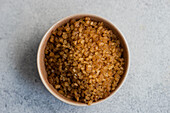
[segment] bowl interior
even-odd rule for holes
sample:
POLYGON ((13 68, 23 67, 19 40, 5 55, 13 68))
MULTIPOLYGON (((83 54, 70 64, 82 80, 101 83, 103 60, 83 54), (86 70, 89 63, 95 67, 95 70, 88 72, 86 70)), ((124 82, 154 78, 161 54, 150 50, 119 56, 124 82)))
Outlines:
POLYGON ((123 48, 124 49, 123 56, 125 60, 125 71, 123 75, 122 75, 117 87, 116 88, 107 98, 99 100, 99 101, 92 103, 93 106, 95 104, 101 102, 104 100, 105 100, 115 93, 120 87, 125 79, 126 76, 128 71, 129 65, 129 54, 128 47, 126 41, 123 36, 117 28, 111 23, 105 19, 102 18, 94 15, 84 14, 78 14, 80 15, 75 15, 67 17, 59 21, 52 26, 46 33, 42 39, 39 46, 37 58, 37 64, 40 77, 42 81, 45 86, 50 92, 52 94, 57 98, 60 100, 72 105, 83 106, 87 106, 87 104, 79 102, 74 101, 67 98, 62 95, 56 91, 56 90, 48 81, 47 77, 47 73, 45 69, 44 58, 45 56, 44 51, 48 40, 51 34, 51 32, 55 30, 60 26, 64 24, 65 24, 70 21, 70 19, 78 19, 89 16, 92 20, 96 21, 100 21, 104 22, 104 25, 113 31, 120 39, 121 45, 123 48))

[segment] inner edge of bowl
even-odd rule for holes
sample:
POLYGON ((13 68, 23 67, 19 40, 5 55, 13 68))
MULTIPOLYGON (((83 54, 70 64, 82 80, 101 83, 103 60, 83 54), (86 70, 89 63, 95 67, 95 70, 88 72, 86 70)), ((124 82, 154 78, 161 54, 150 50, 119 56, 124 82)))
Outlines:
POLYGON ((71 20, 69 19, 79 19, 85 17, 90 17, 92 20, 97 21, 101 21, 103 22, 105 26, 114 31, 116 31, 116 32, 119 37, 121 42, 121 46, 122 46, 124 50, 123 54, 125 59, 125 71, 123 75, 121 77, 120 82, 119 80, 118 85, 112 93, 107 97, 103 99, 98 100, 97 102, 93 102, 92 105, 94 105, 98 103, 102 102, 106 100, 115 94, 120 88, 123 84, 126 78, 129 71, 130 63, 130 54, 127 42, 125 38, 119 29, 109 21, 101 17, 95 15, 89 14, 77 14, 75 15, 69 16, 62 19, 56 23, 46 32, 41 41, 38 49, 37 58, 37 66, 40 77, 43 83, 50 93, 57 98, 62 101, 68 104, 74 105, 77 106, 88 106, 87 104, 79 102, 77 102, 73 100, 71 100, 65 97, 59 93, 57 91, 48 81, 47 76, 46 69, 45 71, 44 59, 45 55, 44 54, 44 50, 46 46, 46 44, 51 34, 51 32, 60 26, 65 24, 71 20))

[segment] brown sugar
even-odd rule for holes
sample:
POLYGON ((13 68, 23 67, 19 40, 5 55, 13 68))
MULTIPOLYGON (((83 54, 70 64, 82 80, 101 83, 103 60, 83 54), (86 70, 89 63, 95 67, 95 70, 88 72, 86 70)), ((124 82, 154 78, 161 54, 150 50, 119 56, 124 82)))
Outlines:
POLYGON ((110 95, 111 92, 115 90, 120 79, 122 74, 124 73, 124 59, 122 55, 123 51, 122 46, 121 48, 119 37, 111 30, 110 30, 104 26, 103 22, 97 22, 92 20, 88 17, 87 17, 76 20, 73 19, 69 22, 53 31, 47 43, 45 51, 45 65, 48 76, 49 83, 53 85, 56 90, 61 94, 70 99, 81 102, 86 103, 89 105, 98 100, 105 98, 110 95))

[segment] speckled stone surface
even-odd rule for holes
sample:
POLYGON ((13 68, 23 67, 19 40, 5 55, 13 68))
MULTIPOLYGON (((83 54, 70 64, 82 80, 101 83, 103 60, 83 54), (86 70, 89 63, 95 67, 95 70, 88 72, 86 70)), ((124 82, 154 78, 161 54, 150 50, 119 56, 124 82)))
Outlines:
POLYGON ((168 0, 110 0, 30 0, 0 0, 0 113, 77 113, 170 113, 170 1, 168 0), (101 16, 109 20, 116 25, 125 35, 131 52, 131 66, 129 74, 125 83, 119 91, 113 97, 102 103, 97 105, 86 107, 78 107, 69 105, 62 102, 57 99, 49 93, 42 83, 39 77, 36 66, 36 59, 37 49, 41 39, 50 26, 62 18, 77 13, 89 13, 101 16))

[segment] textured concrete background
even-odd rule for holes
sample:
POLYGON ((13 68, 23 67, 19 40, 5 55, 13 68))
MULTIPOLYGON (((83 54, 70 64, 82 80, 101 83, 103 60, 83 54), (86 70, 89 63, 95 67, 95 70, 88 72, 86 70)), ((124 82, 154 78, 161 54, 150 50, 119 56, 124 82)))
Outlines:
POLYGON ((112 0, 73 0, 26 0, 0 0, 0 113, 67 113, 65 112, 74 113, 152 113, 170 113, 170 0, 112 0), (48 29, 51 26, 56 22, 66 16, 68 16, 77 13, 90 13, 99 15, 111 21, 120 28, 120 29, 125 35, 129 45, 131 53, 131 68, 127 79, 125 83, 118 93, 108 100, 100 104, 88 107, 77 107, 66 104, 60 101, 50 94, 43 85, 39 77, 36 66, 36 55, 38 46, 42 37, 48 29))

